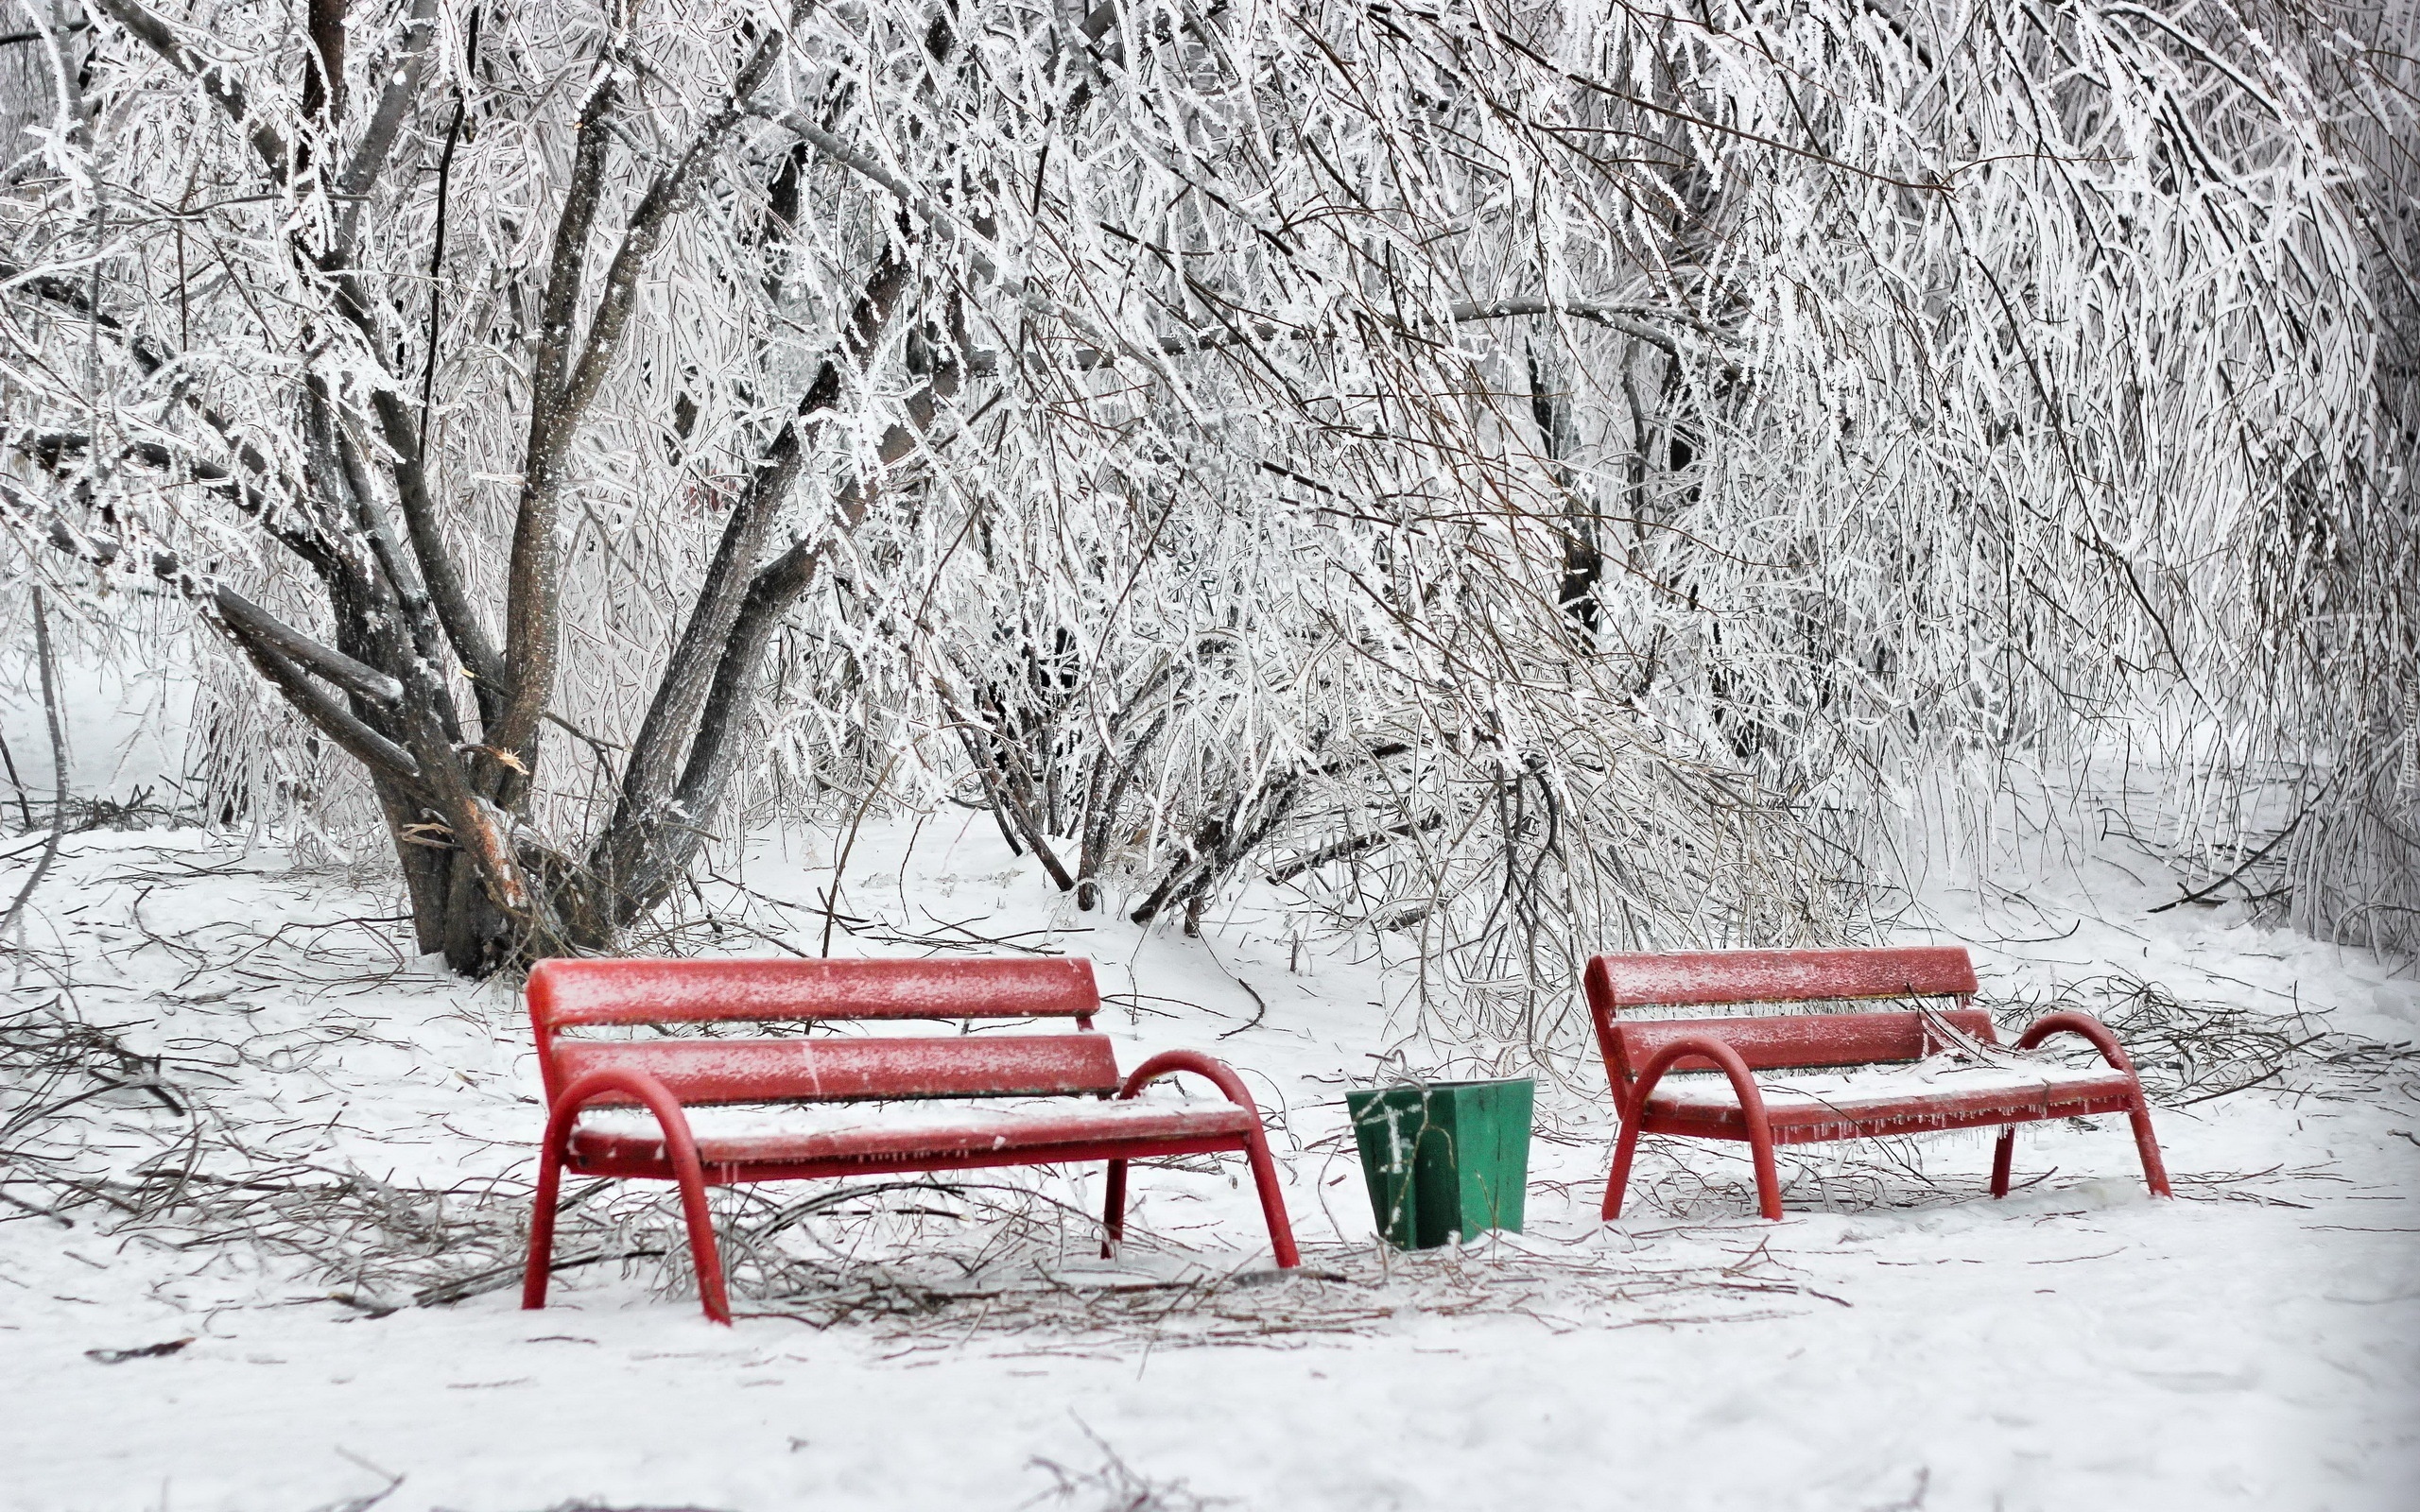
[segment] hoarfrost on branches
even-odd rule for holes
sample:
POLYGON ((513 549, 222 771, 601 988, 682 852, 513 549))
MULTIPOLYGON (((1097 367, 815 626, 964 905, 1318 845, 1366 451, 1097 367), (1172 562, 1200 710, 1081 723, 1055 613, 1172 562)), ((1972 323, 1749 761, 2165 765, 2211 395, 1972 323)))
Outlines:
POLYGON ((419 0, 385 11, 24 1, 38 100, 0 211, 0 400, 12 566, 103 612, 130 593, 181 597, 243 658, 217 674, 216 805, 270 814, 272 759, 337 831, 376 815, 401 861, 424 943, 475 971, 536 951, 609 949, 717 843, 769 816, 954 799, 982 808, 1078 904, 1186 920, 1254 874, 1392 941, 1493 1032, 1539 1035, 1589 952, 1632 943, 1804 942, 1856 934, 1897 867, 1891 814, 1910 788, 1997 792, 2012 769, 2145 767, 2196 892, 2265 893, 2342 938, 2410 942, 2420 777, 2420 547, 2414 547, 2410 17, 2394 6, 1755 4, 1669 14, 1609 6, 873 4, 644 8, 419 0))

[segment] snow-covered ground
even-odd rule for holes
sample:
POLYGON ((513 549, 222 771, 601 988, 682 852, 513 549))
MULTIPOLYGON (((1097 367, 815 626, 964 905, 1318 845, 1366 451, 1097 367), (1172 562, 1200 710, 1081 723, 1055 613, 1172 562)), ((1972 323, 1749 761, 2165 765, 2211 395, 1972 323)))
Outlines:
MULTIPOLYGON (((55 1216, 0 1207, 0 1507, 31 1509, 425 1508, 524 1512, 567 1504, 740 1509, 1743 1507, 2411 1509, 2420 1493, 2420 987, 2388 962, 2244 923, 2233 909, 2148 910, 2169 896, 2108 872, 1988 897, 1945 885, 1895 936, 1969 942, 1994 998, 2232 1010, 2241 1035, 2321 1036, 2260 1086, 2187 1103, 2229 1077, 2208 1065, 2156 1115, 2181 1201, 2147 1198, 2122 1121, 2031 1128, 2019 1143, 2019 1194, 1989 1201, 1982 1138, 1822 1151, 1789 1162, 1789 1217, 1759 1223, 1727 1151, 1649 1145, 1624 1222, 1594 1221, 1611 1138, 1603 1088, 1577 1053, 1541 1089, 1528 1232, 1413 1258, 1379 1254, 1339 1099, 1388 1067, 1446 1064, 1457 1048, 1413 1027, 1395 981, 1331 948, 1301 949, 1272 915, 1237 907, 1197 941, 1071 912, 1018 865, 978 815, 870 829, 850 855, 833 952, 894 954, 993 941, 1096 957, 1126 1064, 1165 1046, 1206 1046, 1242 1068, 1270 1110, 1308 1274, 1274 1280, 1239 1160, 1137 1170, 1137 1240, 1114 1266, 1089 1258, 1098 1172, 989 1174, 960 1192, 879 1193, 792 1226, 785 1260, 740 1267, 737 1327, 706 1325, 674 1260, 568 1270, 544 1314, 476 1280, 505 1263, 538 1121, 527 1032, 509 988, 466 987, 410 955, 389 901, 189 831, 77 836, 36 906, 11 996, 20 1016, 66 1011, 161 1061, 162 1094, 132 1084, 36 1128, 9 1124, 34 1083, 21 1056, 0 1118, 11 1199, 43 1207, 60 1189, 24 1184, 35 1161, 211 1195, 138 1225, 92 1201, 55 1216)), ((753 928, 812 954, 826 930, 827 844, 764 845, 737 878, 753 928)), ((662 1238, 661 1206, 646 1196, 597 1234, 662 1238)), ((772 952, 767 939, 691 928, 683 947, 772 952)))
MULTIPOLYGON (((77 798, 123 804, 143 799, 161 807, 172 805, 185 775, 186 737, 194 698, 194 673, 172 650, 160 651, 151 665, 126 664, 71 647, 60 657, 60 700, 71 793, 77 798)), ((0 679, 0 747, 8 757, 0 771, 0 806, 16 818, 21 795, 33 812, 45 809, 55 790, 56 773, 47 720, 32 657, 14 672, 23 687, 0 679)))

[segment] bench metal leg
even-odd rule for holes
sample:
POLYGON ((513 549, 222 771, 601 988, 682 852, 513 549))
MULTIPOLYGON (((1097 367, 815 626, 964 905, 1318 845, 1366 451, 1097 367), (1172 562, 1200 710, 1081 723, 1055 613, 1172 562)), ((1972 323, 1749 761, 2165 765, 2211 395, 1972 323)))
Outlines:
POLYGON ((1750 1141, 1754 1171, 1757 1188, 1760 1216, 1770 1221, 1779 1221, 1783 1216, 1775 1155, 1769 1129, 1759 1112, 1750 1123, 1750 1141))
POLYGON ((1115 1246, 1122 1241, 1128 1171, 1128 1162, 1123 1160, 1112 1160, 1107 1162, 1106 1195, 1104 1210, 1104 1239, 1101 1248, 1101 1259, 1113 1259, 1115 1246))
MULTIPOLYGON (((1176 1049, 1152 1056, 1128 1076, 1116 1094, 1119 1100, 1131 1099, 1157 1079, 1183 1072, 1202 1075, 1252 1118, 1243 1144, 1268 1227, 1278 1269, 1298 1267, 1299 1256, 1261 1121, 1250 1092, 1231 1068, 1199 1052, 1176 1049)), ((1126 1161, 1111 1160, 1106 1215, 1109 1245, 1122 1236, 1126 1161)))
POLYGON ((2166 1197, 2173 1195, 2161 1154, 2153 1132, 2146 1100, 2138 1094, 2135 1108, 2129 1116, 2149 1189, 2154 1195, 2166 1197))
POLYGON ((722 1265, 706 1199, 701 1168, 693 1144, 675 1154, 674 1160, 685 1222, 703 1310, 710 1321, 728 1326, 732 1323, 722 1265))
POLYGON ((555 1141, 549 1136, 543 1149, 525 1271, 523 1304, 525 1310, 544 1309, 547 1298, 562 1163, 555 1141))
MULTIPOLYGON (((2128 1115, 2150 1193, 2166 1198, 2173 1194, 2153 1132, 2146 1100, 2139 1098, 2128 1115)), ((2004 1197, 2010 1189, 2016 1125, 2004 1126, 1996 1142, 1991 1181, 1991 1194, 1996 1198, 2004 1197)))
POLYGON ((1635 1120, 1623 1119, 1618 1136, 1613 1164, 1600 1212, 1601 1219, 1610 1223, 1620 1216, 1639 1131, 1635 1120))
POLYGON ((1298 1267, 1300 1261, 1274 1165, 1261 1127, 1255 1120, 1247 1137, 1246 1151, 1269 1230, 1275 1263, 1280 1270, 1298 1267))
POLYGON ((574 1124, 585 1105, 609 1092, 625 1093, 648 1107, 657 1119, 679 1190, 703 1310, 710 1320, 728 1326, 732 1322, 723 1274, 706 1199, 702 1166, 687 1121, 677 1100, 654 1077, 621 1068, 592 1073, 572 1083, 552 1108, 542 1150, 541 1166, 524 1286, 524 1309, 539 1309, 545 1306, 560 1179, 574 1124))
POLYGON ((1664 1074, 1682 1059, 1701 1057, 1714 1062, 1726 1075, 1739 1103, 1746 1140, 1750 1146, 1761 1216, 1774 1222, 1784 1217, 1769 1116, 1753 1074, 1735 1048, 1719 1040, 1692 1036, 1667 1043, 1649 1062, 1627 1095, 1628 1108, 1619 1110, 1621 1129, 1600 1217, 1609 1223, 1619 1216, 1648 1100, 1664 1074))
POLYGON ((2085 1039, 2099 1050, 2109 1066, 2135 1080, 2134 1101, 2129 1116, 2149 1189, 2156 1196, 2173 1195, 2152 1128, 2146 1099, 2130 1057, 2107 1027, 2089 1015, 2071 1011, 2056 1011, 2040 1018, 2018 1037, 2012 1048, 2021 1052, 2032 1049, 2052 1035, 2068 1032, 2085 1039))
MULTIPOLYGON (((1760 1217, 1776 1222, 1783 1217, 1776 1161, 1768 1128, 1752 1125, 1749 1140, 1760 1217)), ((1637 1142, 1638 1125, 1634 1120, 1623 1123, 1600 1213, 1602 1221, 1612 1222, 1620 1216, 1637 1142)))
MULTIPOLYGON (((1298 1267, 1300 1260, 1273 1162, 1263 1134, 1255 1127, 1243 1145, 1268 1228, 1276 1266, 1282 1269, 1298 1267)), ((1101 1251, 1102 1259, 1113 1259, 1115 1246, 1122 1241, 1126 1202, 1129 1161, 1114 1159, 1108 1162, 1103 1219, 1105 1234, 1101 1251)))

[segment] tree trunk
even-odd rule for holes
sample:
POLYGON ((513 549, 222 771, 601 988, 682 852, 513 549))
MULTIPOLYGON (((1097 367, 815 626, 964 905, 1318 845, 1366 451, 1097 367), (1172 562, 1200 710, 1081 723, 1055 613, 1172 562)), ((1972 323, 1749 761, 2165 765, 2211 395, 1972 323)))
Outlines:
POLYGON ((417 805, 391 783, 382 780, 374 782, 404 882, 418 950, 424 954, 442 954, 450 969, 467 976, 485 976, 527 955, 528 929, 494 903, 469 853, 453 844, 438 825, 413 817, 417 805))

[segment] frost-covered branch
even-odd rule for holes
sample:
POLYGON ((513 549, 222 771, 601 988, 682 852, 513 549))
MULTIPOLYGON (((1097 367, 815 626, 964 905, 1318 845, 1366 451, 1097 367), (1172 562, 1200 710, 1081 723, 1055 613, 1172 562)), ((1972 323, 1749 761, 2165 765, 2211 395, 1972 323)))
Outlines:
POLYGON ((260 668, 218 671, 215 696, 274 737, 328 833, 389 835, 428 946, 476 971, 540 950, 607 950, 718 845, 768 819, 946 799, 977 804, 1080 905, 1199 922, 1253 875, 1305 918, 1366 931, 1503 1032, 1546 1035, 1578 960, 1616 942, 1787 942, 1853 934, 1893 875, 1883 815, 1911 784, 2095 760, 2121 731, 2164 778, 2179 867, 2291 898, 2301 919, 2368 938, 2408 930, 2420 707, 2411 479, 2413 165, 2410 19, 2381 9, 2092 2, 2007 17, 1965 5, 1747 4, 1707 19, 1545 5, 1416 11, 1347 0, 1205 10, 1128 0, 1079 11, 901 1, 784 9, 733 0, 667 19, 561 0, 504 11, 411 0, 333 49, 270 13, 211 11, 96 4, 83 113, 39 135, 43 169, 0 188, 0 443, 26 508, 5 523, 62 594, 141 582, 155 545, 229 587, 299 641, 218 616, 260 668), (589 732, 576 761, 546 760, 547 723, 589 732), (105 562, 62 540, 128 541, 105 562))

